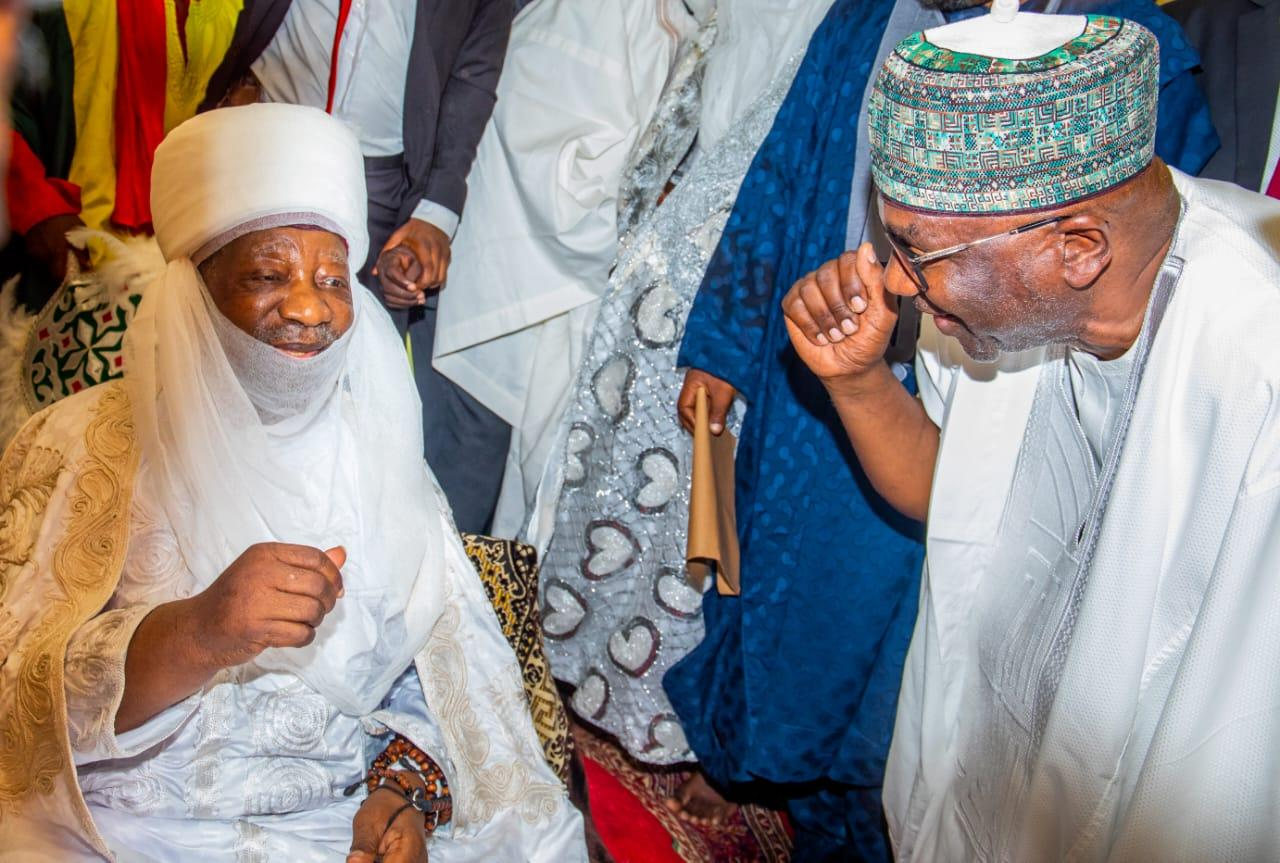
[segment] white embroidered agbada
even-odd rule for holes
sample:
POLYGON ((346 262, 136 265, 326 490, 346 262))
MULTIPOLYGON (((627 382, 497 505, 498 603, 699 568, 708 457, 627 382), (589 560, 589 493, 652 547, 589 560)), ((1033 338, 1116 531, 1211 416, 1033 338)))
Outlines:
POLYGON ((1050 580, 1038 564, 1001 565, 1002 540, 1026 521, 1014 502, 1044 450, 1031 447, 1041 375, 1058 375, 1062 356, 1049 349, 1008 356, 996 364, 977 364, 927 322, 917 363, 921 398, 942 435, 928 522, 927 573, 903 686, 885 786, 886 810, 897 857, 904 861, 1256 861, 1280 858, 1280 523, 1280 343, 1273 330, 1280 313, 1280 205, 1229 185, 1173 174, 1184 208, 1175 243, 1160 279, 1171 291, 1141 378, 1126 434, 1107 427, 1106 414, 1080 403, 1079 420, 1090 445, 1111 433, 1121 435, 1111 493, 1095 526, 1066 543, 1080 550, 1096 532, 1096 545, 1071 626, 1060 617, 1071 583, 1050 580), (1051 705, 1036 697, 1047 680, 1025 672, 1057 668, 1051 705), (1063 631, 1068 636, 1056 658, 1048 648, 1063 631))
POLYGON ((403 348, 386 313, 362 287, 354 287, 355 323, 331 348, 309 360, 290 359, 236 329, 209 300, 194 264, 249 231, 280 225, 319 226, 344 238, 352 261, 363 260, 367 244, 362 164, 356 139, 337 121, 314 108, 257 105, 205 113, 176 129, 157 150, 152 187, 155 234, 169 266, 149 291, 128 335, 126 378, 71 398, 34 417, 7 452, 0 473, 0 657, 0 732, 0 860, 341 861, 363 792, 344 796, 394 730, 410 739, 443 766, 454 798, 455 820, 428 844, 432 861, 585 861, 581 819, 541 755, 521 687, 519 670, 420 452, 420 409, 403 348), (343 595, 307 649, 269 649, 252 662, 217 674, 203 689, 126 734, 114 734, 129 639, 152 607, 202 591, 250 544, 271 540, 347 549, 343 595))

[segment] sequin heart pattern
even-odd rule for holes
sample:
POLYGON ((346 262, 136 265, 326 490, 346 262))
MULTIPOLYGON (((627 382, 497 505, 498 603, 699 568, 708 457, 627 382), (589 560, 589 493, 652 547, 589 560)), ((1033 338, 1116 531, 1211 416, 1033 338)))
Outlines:
POLYGON ((652 284, 638 297, 631 309, 632 320, 639 340, 647 347, 655 349, 671 346, 679 340, 682 332, 682 317, 679 313, 680 298, 668 282, 663 281, 652 284))
POLYGON ((589 522, 585 534, 585 544, 588 553, 581 566, 581 571, 587 579, 597 581, 614 574, 632 565, 639 553, 639 547, 631 533, 620 523, 613 521, 597 521, 589 522))
POLYGON ((641 512, 648 513, 661 512, 675 495, 680 485, 680 472, 676 456, 668 450, 661 448, 652 448, 642 453, 637 463, 637 471, 639 475, 639 484, 633 501, 641 512))
POLYGON ((660 641, 660 635, 653 623, 642 617, 636 617, 623 627, 610 635, 607 647, 609 657, 620 670, 633 677, 640 677, 650 668, 656 659, 660 641))
POLYGON ((560 579, 548 579, 545 590, 542 622, 544 634, 551 639, 567 639, 575 634, 588 614, 588 604, 574 589, 560 579))
POLYGON ((659 607, 678 618, 689 619, 697 616, 700 611, 701 601, 701 594, 689 584, 683 569, 673 568, 665 568, 654 582, 654 598, 659 607))
POLYGON ((674 715, 668 714, 659 714, 650 721, 648 732, 648 741, 645 748, 645 752, 658 757, 653 759, 659 763, 667 763, 684 760, 690 755, 688 742, 681 726, 674 715))
POLYGON ((583 679, 573 694, 571 701, 574 709, 579 715, 597 720, 602 719, 607 709, 610 695, 608 682, 598 671, 592 670, 583 679))
POLYGON ((630 358, 620 354, 609 359, 594 374, 592 380, 592 390, 599 408, 610 421, 615 424, 621 422, 630 411, 630 391, 634 380, 635 370, 630 358))
POLYGON ((595 433, 591 427, 583 423, 575 423, 567 434, 564 476, 563 482, 566 487, 579 487, 586 481, 588 472, 586 458, 594 444, 595 433))

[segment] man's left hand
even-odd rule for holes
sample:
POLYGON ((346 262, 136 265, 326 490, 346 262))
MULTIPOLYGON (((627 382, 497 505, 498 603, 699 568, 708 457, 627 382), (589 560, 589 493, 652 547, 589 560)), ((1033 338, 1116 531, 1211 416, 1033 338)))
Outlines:
POLYGON ((446 279, 451 253, 449 236, 437 226, 419 219, 412 218, 392 234, 382 249, 383 253, 398 247, 408 251, 415 258, 421 269, 413 268, 413 275, 406 283, 403 275, 384 272, 381 266, 375 266, 374 271, 386 291, 391 278, 391 288, 397 292, 413 292, 425 301, 425 291, 441 287, 446 279))
POLYGON ((426 847, 427 837, 422 813, 410 807, 395 815, 407 802, 404 796, 386 787, 374 790, 360 807, 353 821, 353 841, 346 863, 425 863, 428 859, 426 847), (387 825, 394 814, 394 821, 387 825))

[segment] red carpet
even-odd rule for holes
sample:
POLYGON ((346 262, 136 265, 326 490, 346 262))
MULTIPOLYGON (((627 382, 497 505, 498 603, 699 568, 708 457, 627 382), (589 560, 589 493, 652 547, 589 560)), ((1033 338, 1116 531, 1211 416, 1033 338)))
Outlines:
POLYGON ((666 809, 663 801, 687 778, 689 772, 646 768, 630 760, 616 744, 575 724, 575 737, 587 778, 592 816, 601 839, 617 863, 785 863, 789 860, 791 842, 784 816, 778 812, 753 806, 743 807, 728 823, 714 828, 699 828, 678 818, 666 809))

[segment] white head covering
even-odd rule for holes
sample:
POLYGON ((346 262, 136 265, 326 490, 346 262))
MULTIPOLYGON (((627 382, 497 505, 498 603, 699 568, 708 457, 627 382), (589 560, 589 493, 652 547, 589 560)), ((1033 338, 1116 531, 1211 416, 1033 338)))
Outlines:
POLYGON ((1081 34, 1087 22, 1084 16, 1041 14, 1019 12, 1019 0, 994 0, 989 13, 928 30, 926 36, 935 45, 956 52, 1011 59, 1025 59, 1037 57, 1055 49, 1081 34))
POLYGON ((199 114, 173 130, 156 150, 150 200, 156 239, 167 261, 188 257, 198 265, 215 251, 238 237, 268 227, 292 224, 314 224, 342 236, 349 245, 349 258, 359 266, 368 254, 367 201, 362 156, 357 139, 340 121, 317 109, 281 104, 253 104, 236 110, 226 109, 199 114))
POLYGON ((422 457, 421 407, 403 347, 387 314, 365 289, 353 284, 354 322, 346 334, 313 359, 293 359, 241 331, 215 308, 193 263, 250 231, 283 225, 312 225, 335 232, 346 241, 354 267, 367 248, 365 183, 357 141, 340 122, 315 109, 275 103, 209 111, 177 127, 156 151, 152 181, 152 210, 157 239, 168 263, 161 283, 150 286, 126 337, 126 378, 146 469, 140 477, 145 492, 163 507, 194 579, 193 592, 204 589, 253 543, 273 541, 347 549, 343 596, 307 648, 266 650, 255 662, 268 669, 293 671, 345 712, 358 715, 371 711, 425 643, 443 604, 445 530, 451 526, 422 457))

